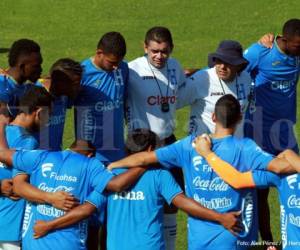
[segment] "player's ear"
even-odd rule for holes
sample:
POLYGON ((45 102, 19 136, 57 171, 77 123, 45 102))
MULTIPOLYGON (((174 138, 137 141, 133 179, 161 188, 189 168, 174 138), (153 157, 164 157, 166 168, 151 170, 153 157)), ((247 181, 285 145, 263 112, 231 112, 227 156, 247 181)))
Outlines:
POLYGON ((145 54, 148 54, 148 47, 146 43, 144 41, 144 50, 145 54))
POLYGON ((214 112, 212 114, 212 120, 215 124, 216 122, 216 116, 214 112))
POLYGON ((40 107, 34 111, 37 118, 40 119, 41 117, 42 108, 40 107))
POLYGON ((96 55, 99 56, 105 53, 104 52, 101 48, 100 48, 96 50, 96 55))
POLYGON ((95 156, 95 153, 93 152, 89 152, 86 156, 89 158, 91 158, 95 156))
POLYGON ((147 148, 147 152, 149 152, 153 151, 153 147, 151 145, 147 148))

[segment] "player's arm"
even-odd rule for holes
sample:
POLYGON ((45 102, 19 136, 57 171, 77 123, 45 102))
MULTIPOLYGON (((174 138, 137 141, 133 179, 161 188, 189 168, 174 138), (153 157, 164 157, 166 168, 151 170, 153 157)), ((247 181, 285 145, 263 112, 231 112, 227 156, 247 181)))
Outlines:
MULTIPOLYGON (((227 183, 235 189, 256 187, 256 185, 251 171, 245 172, 240 172, 228 163, 219 158, 216 154, 211 151, 211 145, 209 137, 206 134, 205 136, 197 137, 194 142, 195 148, 198 153, 205 158, 208 163, 219 176, 227 183)), ((276 173, 274 170, 282 169, 279 171, 277 173, 283 173, 283 172, 287 173, 287 170, 291 170, 291 165, 285 160, 279 158, 275 158, 269 162, 267 169, 268 170, 276 173)))
POLYGON ((142 152, 134 154, 133 154, 122 159, 111 163, 111 164, 108 165, 108 169, 119 168, 125 167, 130 168, 140 166, 148 166, 151 164, 157 163, 159 161, 158 160, 154 151, 149 151, 151 152, 142 152))
POLYGON ((192 75, 199 70, 201 69, 191 68, 187 68, 183 70, 185 71, 184 72, 185 76, 189 77, 190 76, 192 75))
POLYGON ((242 229, 240 222, 239 215, 240 217, 240 211, 237 212, 219 213, 213 210, 204 207, 192 199, 191 199, 187 197, 183 194, 181 193, 176 196, 172 201, 174 205, 190 215, 198 218, 210 221, 216 222, 222 225, 232 233, 235 234, 241 231, 242 229))
POLYGON ((259 39, 258 43, 259 43, 265 47, 268 48, 272 48, 275 37, 274 34, 270 33, 268 33, 264 35, 259 39))
POLYGON ((236 189, 245 188, 255 187, 255 183, 253 179, 252 172, 250 171, 241 173, 228 163, 219 158, 215 153, 211 151, 211 142, 208 136, 205 135, 197 137, 194 141, 194 146, 196 150, 200 155, 204 157, 209 165, 216 173, 222 179, 231 186, 236 189))
POLYGON ((15 150, 10 149, 8 148, 6 139, 5 134, 5 127, 8 121, 6 116, 0 114, 0 152, 0 161, 8 166, 12 166, 13 154, 14 156, 15 150))
POLYGON ((11 179, 3 179, 1 180, 0 181, 0 196, 5 196, 13 200, 18 200, 21 198, 15 194, 14 195, 13 188, 13 180, 11 179))
POLYGON ((128 188, 136 182, 139 178, 146 170, 146 168, 142 167, 138 167, 127 170, 126 172, 125 172, 115 176, 108 182, 105 189, 108 191, 116 192, 120 192, 128 188))
POLYGON ((276 157, 282 159, 284 159, 289 162, 289 163, 294 170, 294 171, 299 172, 300 172, 300 158, 298 154, 297 154, 293 151, 289 149, 285 150, 276 157))
POLYGON ((96 211, 96 207, 92 204, 88 202, 86 202, 83 204, 78 206, 62 216, 50 221, 36 221, 35 225, 34 226, 34 238, 39 238, 45 235, 51 231, 54 230, 66 227, 71 225, 77 223, 82 220, 89 217, 91 215, 96 211))
POLYGON ((75 197, 68 193, 63 191, 51 192, 46 192, 39 189, 35 187, 28 183, 28 175, 26 174, 17 174, 13 179, 13 192, 23 198, 32 202, 39 203, 45 203, 50 204, 55 207, 59 209, 61 209, 67 211, 76 206, 79 204, 77 199, 75 197))

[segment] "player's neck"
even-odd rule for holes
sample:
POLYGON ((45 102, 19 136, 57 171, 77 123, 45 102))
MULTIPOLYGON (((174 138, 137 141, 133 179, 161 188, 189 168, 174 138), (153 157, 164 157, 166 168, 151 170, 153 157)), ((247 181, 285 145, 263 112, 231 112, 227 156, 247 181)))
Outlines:
POLYGON ((286 49, 286 41, 282 38, 284 37, 278 36, 276 38, 276 42, 279 49, 286 54, 288 54, 288 51, 286 49))
POLYGON ((32 123, 32 119, 29 118, 28 115, 23 114, 25 113, 22 113, 18 114, 14 120, 9 124, 14 125, 25 128, 26 130, 30 130, 32 123))
POLYGON ((11 77, 17 82, 15 83, 22 84, 24 82, 25 82, 26 79, 23 79, 20 75, 17 69, 13 67, 12 67, 7 70, 7 74, 11 77))
POLYGON ((221 138, 229 136, 234 134, 235 129, 233 128, 224 128, 221 126, 217 124, 216 125, 215 131, 212 135, 211 134, 212 138, 221 138))

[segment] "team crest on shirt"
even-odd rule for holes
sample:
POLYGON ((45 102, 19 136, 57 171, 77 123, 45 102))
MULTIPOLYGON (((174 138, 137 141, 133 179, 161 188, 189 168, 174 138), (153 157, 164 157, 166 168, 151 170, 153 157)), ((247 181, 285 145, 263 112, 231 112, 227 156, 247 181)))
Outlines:
POLYGON ((124 85, 123 76, 122 78, 122 73, 121 69, 118 69, 112 72, 114 72, 115 85, 117 86, 121 86, 124 85))
POLYGON ((176 70, 174 69, 168 69, 168 75, 169 79, 168 79, 170 82, 172 86, 177 85, 176 72, 176 70))
POLYGON ((282 63, 279 61, 275 61, 273 62, 272 63, 273 68, 274 67, 282 63))
POLYGON ((98 80, 94 81, 92 85, 96 87, 101 84, 101 79, 96 79, 98 80))
POLYGON ((244 233, 246 236, 249 232, 250 231, 253 219, 253 196, 251 192, 247 193, 242 202, 241 210, 242 212, 242 221, 244 228, 244 233))

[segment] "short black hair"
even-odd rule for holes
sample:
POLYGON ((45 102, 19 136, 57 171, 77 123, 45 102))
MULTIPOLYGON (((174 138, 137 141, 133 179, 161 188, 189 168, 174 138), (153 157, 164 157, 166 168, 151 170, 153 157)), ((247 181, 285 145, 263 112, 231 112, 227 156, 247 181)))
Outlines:
POLYGON ((155 26, 148 30, 145 37, 145 44, 148 45, 150 41, 154 41, 159 43, 166 42, 170 45, 171 49, 173 49, 174 45, 173 46, 173 41, 171 33, 169 29, 165 27, 159 26, 155 26))
POLYGON ((71 144, 70 149, 76 152, 88 156, 86 155, 92 154, 92 156, 95 156, 96 150, 95 146, 91 143, 91 141, 81 139, 77 139, 71 144))
POLYGON ((30 114, 38 109, 38 108, 43 107, 47 107, 50 109, 53 99, 52 97, 46 89, 42 87, 35 86, 33 85, 28 89, 20 99, 19 101, 19 105, 18 109, 19 113, 21 113, 30 114))
POLYGON ((147 129, 136 129, 128 134, 125 146, 125 150, 127 154, 132 154, 140 152, 145 151, 151 146, 153 150, 154 149, 160 146, 159 143, 159 139, 157 135, 153 132, 147 129))
POLYGON ((101 49, 106 54, 111 54, 120 58, 122 58, 125 56, 126 52, 126 43, 124 37, 118 32, 109 32, 105 34, 104 34, 99 41, 97 47, 97 49, 101 49))
POLYGON ((241 117, 241 107, 239 102, 234 96, 230 94, 227 94, 223 96, 216 102, 215 109, 215 115, 217 120, 223 127, 224 128, 233 128, 239 121, 241 117))
POLYGON ((53 83, 60 82, 66 82, 70 81, 70 75, 77 75, 80 77, 82 77, 83 70, 82 67, 79 62, 72 60, 74 59, 66 58, 63 58, 59 59, 51 66, 50 71, 50 77, 53 82, 53 83))
POLYGON ((295 19, 291 19, 286 22, 283 27, 283 31, 282 32, 285 37, 291 37, 300 36, 300 19, 293 18, 295 19))
POLYGON ((55 71, 67 72, 73 75, 73 74, 81 76, 83 71, 82 67, 81 67, 80 63, 70 58, 62 58, 60 59, 59 59, 51 66, 50 71, 50 76, 55 71))
POLYGON ((40 47, 35 41, 28 39, 21 39, 16 41, 12 44, 12 45, 9 51, 8 58, 9 66, 12 67, 16 65, 20 57, 25 55, 26 56, 31 54, 32 53, 40 53, 40 47))

